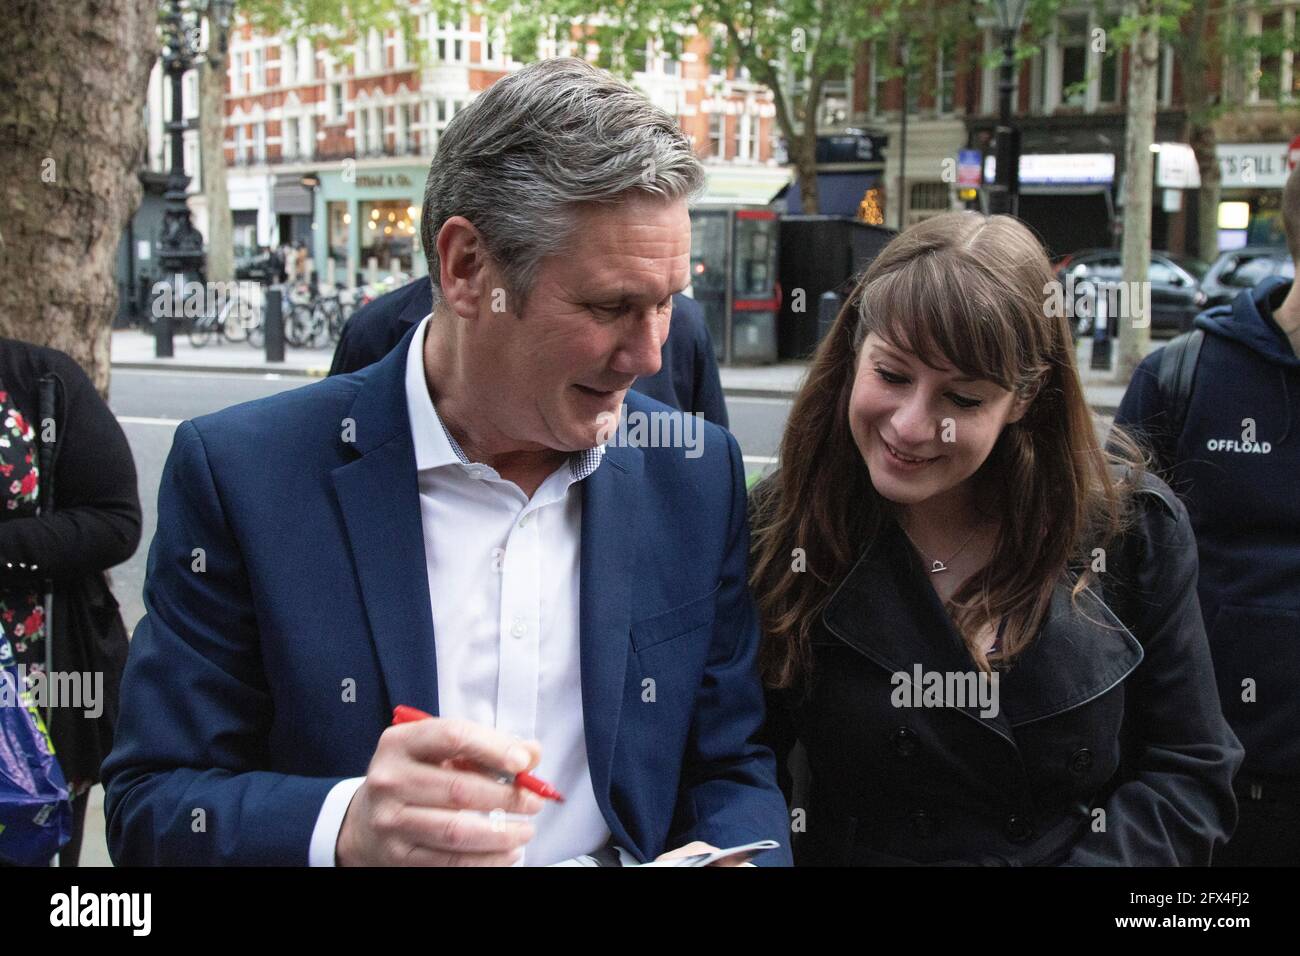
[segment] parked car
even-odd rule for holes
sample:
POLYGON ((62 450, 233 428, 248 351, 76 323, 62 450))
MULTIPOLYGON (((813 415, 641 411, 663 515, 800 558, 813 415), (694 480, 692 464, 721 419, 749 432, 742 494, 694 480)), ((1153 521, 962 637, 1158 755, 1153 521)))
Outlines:
POLYGON ((1275 275, 1294 280, 1295 276, 1294 262, 1285 246, 1248 246, 1243 248, 1222 252, 1208 270, 1201 287, 1207 298, 1206 308, 1230 302, 1241 290, 1251 288, 1264 279, 1275 275))
MULTIPOLYGON (((1152 251, 1147 276, 1151 286, 1151 328, 1153 333, 1176 334, 1191 327, 1192 318, 1206 307, 1206 300, 1201 290, 1201 282, 1209 267, 1201 261, 1161 251, 1152 251)), ((1056 263, 1056 274, 1062 283, 1072 278, 1075 288, 1086 282, 1120 282, 1122 278, 1121 252, 1117 249, 1089 249, 1070 254, 1056 263)), ((1092 316, 1079 316, 1075 322, 1076 335, 1085 336, 1092 333, 1092 316)))

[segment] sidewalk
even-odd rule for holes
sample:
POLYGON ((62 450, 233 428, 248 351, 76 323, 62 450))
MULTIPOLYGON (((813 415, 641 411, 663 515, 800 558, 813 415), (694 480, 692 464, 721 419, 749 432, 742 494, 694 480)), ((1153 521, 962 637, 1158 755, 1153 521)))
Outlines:
MULTIPOLYGON (((185 335, 174 336, 173 359, 154 358, 154 339, 148 334, 135 330, 119 330, 112 333, 111 362, 113 368, 221 372, 321 377, 327 374, 333 354, 332 346, 320 349, 286 347, 284 363, 267 363, 264 351, 253 349, 245 343, 211 343, 201 348, 194 347, 185 335)), ((787 362, 766 366, 744 367, 723 367, 720 371, 723 390, 727 397, 790 399, 795 394, 807 370, 807 362, 787 362)), ((1079 342, 1076 358, 1081 371, 1089 404, 1098 413, 1113 416, 1126 389, 1110 381, 1110 372, 1090 370, 1091 341, 1079 342)), ((1160 347, 1164 341, 1154 341, 1150 348, 1160 347)))
POLYGON ((155 358, 155 340, 150 334, 132 328, 113 331, 111 338, 111 364, 113 368, 247 373, 254 374, 271 373, 322 378, 327 374, 333 355, 333 346, 319 349, 286 347, 284 363, 266 362, 264 349, 254 349, 246 343, 212 342, 203 347, 194 347, 184 333, 173 335, 173 358, 155 358))

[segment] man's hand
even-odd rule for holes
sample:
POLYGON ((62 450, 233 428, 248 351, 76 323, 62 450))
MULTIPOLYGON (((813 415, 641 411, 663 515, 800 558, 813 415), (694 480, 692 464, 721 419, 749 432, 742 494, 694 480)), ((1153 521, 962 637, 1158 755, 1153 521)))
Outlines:
POLYGON ((540 745, 535 741, 521 741, 467 720, 434 718, 388 727, 381 736, 365 778, 346 811, 336 845, 336 860, 340 866, 510 866, 520 858, 523 846, 535 835, 532 823, 505 819, 504 814, 536 814, 544 807, 542 798, 517 786, 497 782, 477 768, 499 769, 512 773, 530 770, 540 762, 540 745))

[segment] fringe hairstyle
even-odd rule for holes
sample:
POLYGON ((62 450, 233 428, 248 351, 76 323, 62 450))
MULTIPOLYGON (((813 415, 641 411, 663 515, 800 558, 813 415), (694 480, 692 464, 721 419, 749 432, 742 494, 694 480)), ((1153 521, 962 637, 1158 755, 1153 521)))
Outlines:
POLYGON ((781 446, 779 471, 754 490, 751 583, 765 631, 759 664, 767 685, 782 689, 801 682, 811 670, 810 637, 835 588, 896 508, 876 492, 849 427, 848 408, 861 344, 871 331, 936 368, 945 362, 972 377, 989 380, 1031 401, 1022 419, 1006 426, 976 476, 996 492, 1000 526, 992 560, 954 593, 946 608, 980 668, 991 669, 976 639, 983 627, 1006 619, 998 662, 1009 663, 1030 644, 1042 624, 1061 573, 1077 566, 1074 598, 1090 583, 1089 551, 1113 540, 1128 524, 1131 492, 1145 463, 1134 442, 1122 433, 1112 431, 1109 450, 1102 447, 1074 362, 1074 345, 1067 318, 1048 305, 1056 280, 1040 243, 1019 220, 955 211, 928 219, 894 238, 864 273, 814 356, 808 376, 795 399, 781 446), (791 572, 793 549, 803 548, 807 571, 791 572))

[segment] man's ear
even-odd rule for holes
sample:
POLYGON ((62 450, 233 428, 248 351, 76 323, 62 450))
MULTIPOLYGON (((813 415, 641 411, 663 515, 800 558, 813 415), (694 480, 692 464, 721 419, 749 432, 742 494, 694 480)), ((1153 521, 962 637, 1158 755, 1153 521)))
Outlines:
POLYGON ((463 318, 470 319, 477 317, 484 283, 490 271, 486 246, 475 226, 464 217, 452 216, 440 228, 436 241, 439 258, 442 298, 453 312, 463 318))

